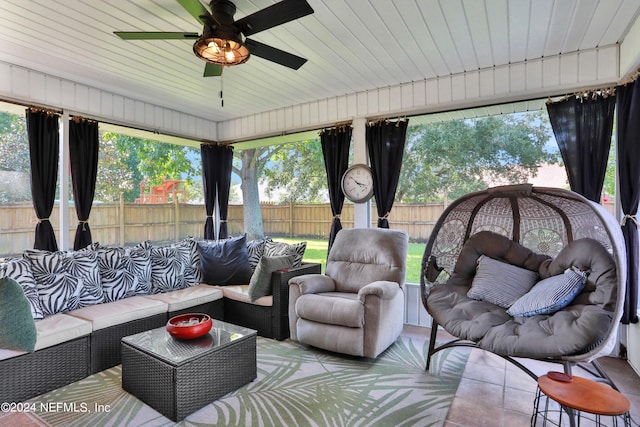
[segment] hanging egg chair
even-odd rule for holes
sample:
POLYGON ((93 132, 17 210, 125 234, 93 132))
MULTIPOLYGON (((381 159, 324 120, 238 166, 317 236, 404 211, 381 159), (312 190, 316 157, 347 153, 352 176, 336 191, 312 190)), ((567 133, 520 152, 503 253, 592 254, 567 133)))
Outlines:
MULTIPOLYGON (((427 369, 433 353, 455 346, 475 347, 497 354, 518 366, 534 378, 538 377, 514 358, 528 358, 562 363, 567 374, 575 363, 590 362, 600 376, 606 376, 595 359, 610 354, 616 344, 618 326, 622 315, 626 277, 626 252, 620 225, 604 207, 568 190, 520 184, 490 188, 486 190, 468 194, 454 201, 439 218, 427 244, 422 261, 421 294, 424 306, 433 319, 427 369), (583 275, 582 289, 573 296, 566 307, 544 314, 530 313, 513 315, 510 311, 513 306, 501 305, 483 299, 470 291, 474 283, 479 286, 480 262, 482 255, 501 262, 502 269, 488 279, 489 291, 507 295, 510 283, 491 290, 494 283, 504 282, 511 265, 535 272, 537 284, 542 280, 561 275, 571 268, 583 275), (436 333, 439 325, 457 339, 436 347, 436 333)), ((483 283, 488 281, 483 271, 483 283)))

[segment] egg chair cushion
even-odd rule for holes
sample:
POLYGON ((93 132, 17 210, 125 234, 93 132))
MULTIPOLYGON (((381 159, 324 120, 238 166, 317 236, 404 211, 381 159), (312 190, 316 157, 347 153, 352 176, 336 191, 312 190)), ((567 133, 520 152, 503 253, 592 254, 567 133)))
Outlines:
POLYGON ((456 337, 475 342, 479 347, 497 354, 514 357, 551 358, 577 354, 597 345, 605 338, 613 317, 613 309, 615 305, 617 280, 615 262, 606 249, 597 241, 587 238, 576 240, 566 245, 554 259, 538 254, 501 235, 486 230, 470 237, 463 247, 452 275, 446 284, 434 286, 427 297, 427 309, 435 321, 456 337), (472 284, 475 269, 474 264, 482 254, 531 270, 536 270, 542 279, 562 274, 566 269, 574 266, 581 270, 589 272, 584 288, 567 307, 552 314, 537 315, 530 317, 511 317, 506 309, 486 301, 473 300, 466 295, 472 284))

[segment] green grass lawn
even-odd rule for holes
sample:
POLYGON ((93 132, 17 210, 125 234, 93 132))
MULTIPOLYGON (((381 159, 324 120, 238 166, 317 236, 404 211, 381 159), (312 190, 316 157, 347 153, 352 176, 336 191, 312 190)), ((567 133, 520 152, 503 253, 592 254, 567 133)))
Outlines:
MULTIPOLYGON (((307 262, 321 263, 323 273, 326 262, 328 240, 320 240, 300 238, 286 238, 278 237, 273 240, 289 243, 290 244, 306 240, 307 244, 303 260, 307 262)), ((425 243, 409 243, 408 252, 407 267, 406 282, 420 284, 420 279, 421 261, 426 245, 425 243)))

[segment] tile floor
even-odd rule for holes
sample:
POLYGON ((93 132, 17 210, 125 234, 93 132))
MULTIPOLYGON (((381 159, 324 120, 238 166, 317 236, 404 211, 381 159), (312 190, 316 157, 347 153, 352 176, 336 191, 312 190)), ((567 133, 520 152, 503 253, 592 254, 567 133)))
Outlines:
MULTIPOLYGON (((507 427, 530 426, 537 386, 536 381, 512 364, 500 357, 486 351, 459 347, 451 351, 470 351, 468 362, 445 423, 445 427, 507 427)), ((637 426, 640 421, 640 378, 625 360, 606 357, 600 359, 600 363, 622 393, 629 399, 631 406, 632 425, 637 426)), ((537 375, 542 375, 552 370, 563 371, 562 365, 524 359, 518 360, 537 375)), ((404 334, 424 334, 430 331, 425 328, 406 326, 404 334)), ((445 331, 439 331, 438 341, 446 342, 451 338, 445 331)), ((589 378, 590 374, 578 368, 574 368, 572 374, 589 378)), ((611 417, 603 417, 602 422, 606 425, 612 425, 611 417)), ((581 426, 589 426, 595 423, 582 421, 581 426)), ((566 419, 562 425, 569 425, 566 419)))

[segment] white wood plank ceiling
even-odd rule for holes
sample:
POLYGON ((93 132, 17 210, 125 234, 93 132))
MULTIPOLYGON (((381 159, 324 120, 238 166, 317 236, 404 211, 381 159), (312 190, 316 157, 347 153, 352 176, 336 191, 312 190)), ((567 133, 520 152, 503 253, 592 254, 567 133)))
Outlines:
MULTIPOLYGON (((224 77, 202 78, 204 63, 193 55, 191 41, 124 41, 113 35, 113 31, 202 31, 201 25, 174 0, 0 0, 0 61, 16 65, 216 122, 220 122, 332 97, 526 61, 621 43, 640 12, 640 0, 308 0, 316 13, 257 34, 251 38, 306 58, 308 62, 297 72, 254 56, 246 64, 225 69, 224 77), (224 108, 217 95, 222 86, 224 91, 224 108)), ((236 0, 236 20, 272 4, 277 0, 236 0)))

